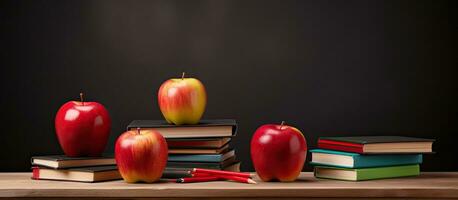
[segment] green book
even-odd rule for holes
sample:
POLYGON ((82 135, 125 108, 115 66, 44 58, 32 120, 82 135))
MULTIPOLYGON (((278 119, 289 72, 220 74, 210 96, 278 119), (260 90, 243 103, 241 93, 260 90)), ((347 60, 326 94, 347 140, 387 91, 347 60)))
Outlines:
POLYGON ((394 166, 388 167, 366 168, 354 169, 342 168, 322 166, 316 166, 314 172, 315 177, 320 178, 335 179, 340 180, 355 181, 370 180, 377 179, 392 178, 410 176, 416 176, 420 174, 420 169, 418 164, 414 165, 394 166))

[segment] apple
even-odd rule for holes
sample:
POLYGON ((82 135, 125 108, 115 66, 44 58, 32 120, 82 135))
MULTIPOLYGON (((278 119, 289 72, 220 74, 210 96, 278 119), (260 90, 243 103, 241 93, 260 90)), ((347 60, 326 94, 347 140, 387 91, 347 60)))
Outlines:
POLYGON ((168 157, 168 149, 166 141, 160 133, 150 130, 142 130, 141 132, 139 127, 136 131, 128 131, 119 136, 115 145, 115 159, 120 173, 124 180, 129 183, 140 182, 145 182, 150 183, 159 180, 166 166, 168 157))
POLYGON ((102 104, 95 102, 83 102, 83 93, 80 93, 81 101, 70 101, 61 106, 56 115, 55 120, 55 128, 58 140, 62 149, 66 155, 71 157, 92 156, 100 156, 103 152, 106 146, 110 132, 111 124, 111 120, 108 111, 102 104))
POLYGON ((260 127, 255 131, 251 141, 251 156, 255 170, 262 181, 267 181, 278 180, 284 182, 294 181, 299 175, 306 159, 307 150, 307 146, 305 138, 299 129, 286 125, 282 121, 282 124, 267 124, 260 127))
POLYGON ((158 93, 158 102, 161 112, 168 123, 172 123, 177 125, 190 124, 197 124, 201 118, 205 110, 207 98, 205 87, 198 79, 192 78, 184 78, 185 73, 183 71, 182 77, 170 79, 164 82, 160 87, 158 93))

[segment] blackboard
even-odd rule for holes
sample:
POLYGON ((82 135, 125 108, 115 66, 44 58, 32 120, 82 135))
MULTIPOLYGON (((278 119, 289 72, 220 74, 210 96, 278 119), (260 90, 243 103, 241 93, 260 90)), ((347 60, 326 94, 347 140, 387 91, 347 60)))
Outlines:
MULTIPOLYGON (((112 152, 115 139, 123 132, 130 121, 137 119, 162 119, 157 103, 156 94, 161 83, 171 77, 179 77, 184 70, 189 76, 199 78, 208 90, 208 104, 204 119, 233 118, 239 122, 239 132, 233 144, 242 163, 242 171, 253 171, 249 153, 249 145, 252 134, 261 124, 285 122, 302 130, 310 148, 314 148, 318 137, 341 135, 402 135, 437 139, 433 149, 438 153, 425 156, 422 171, 456 171, 458 167, 456 140, 458 132, 457 97, 457 30, 456 1, 199 1, 13 1, 1 1, 1 77, 2 135, 0 142, 1 171, 30 171, 29 159, 33 155, 61 154, 54 130, 54 117, 59 107, 65 102, 79 98, 79 92, 83 91, 87 99, 100 102, 109 109, 113 124, 107 152, 112 152)), ((304 170, 312 170, 307 164, 304 170)))

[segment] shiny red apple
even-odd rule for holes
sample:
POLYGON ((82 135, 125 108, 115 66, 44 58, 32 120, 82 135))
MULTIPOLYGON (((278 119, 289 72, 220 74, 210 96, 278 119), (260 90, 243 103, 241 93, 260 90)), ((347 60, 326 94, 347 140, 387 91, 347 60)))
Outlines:
POLYGON ((192 78, 185 78, 183 73, 181 78, 175 78, 165 81, 160 87, 158 93, 158 101, 160 109, 166 121, 177 125, 188 124, 197 124, 201 118, 205 110, 207 98, 205 87, 198 79, 192 78))
POLYGON ((286 182, 295 180, 299 175, 306 159, 307 150, 307 146, 305 138, 299 129, 286 125, 282 123, 281 125, 271 124, 263 125, 256 130, 251 141, 251 157, 256 171, 261 180, 266 181, 278 180, 286 182))
POLYGON ((55 118, 55 128, 59 143, 65 154, 70 157, 93 156, 100 156, 103 152, 107 143, 111 126, 111 120, 108 112, 102 104, 95 102, 83 102, 83 93, 80 94, 81 101, 69 101, 60 107, 55 118))
POLYGON ((140 182, 154 182, 160 179, 162 173, 166 166, 168 157, 168 149, 166 141, 160 133, 150 130, 142 130, 138 129, 135 131, 128 131, 119 136, 115 145, 115 158, 120 173, 124 180, 129 183, 140 182))

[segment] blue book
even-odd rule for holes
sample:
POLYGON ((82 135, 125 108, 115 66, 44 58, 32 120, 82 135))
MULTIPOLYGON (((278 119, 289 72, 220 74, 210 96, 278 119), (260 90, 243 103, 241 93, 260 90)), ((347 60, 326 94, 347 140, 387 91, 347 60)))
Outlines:
POLYGON ((309 150, 312 154, 312 158, 311 165, 318 165, 331 166, 345 168, 360 168, 381 167, 388 166, 405 165, 409 165, 418 164, 422 163, 422 154, 393 154, 371 155, 363 155, 356 153, 336 151, 330 150, 319 149, 309 150))
POLYGON ((234 156, 235 154, 234 150, 231 150, 223 154, 169 154, 168 157, 168 161, 171 162, 221 162, 225 160, 234 156))

